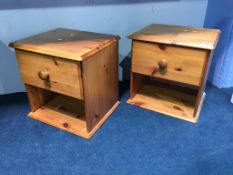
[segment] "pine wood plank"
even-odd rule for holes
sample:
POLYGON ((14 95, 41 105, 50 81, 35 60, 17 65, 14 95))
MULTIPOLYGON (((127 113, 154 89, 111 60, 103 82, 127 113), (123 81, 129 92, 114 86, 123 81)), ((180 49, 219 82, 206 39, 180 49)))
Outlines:
POLYGON ((136 40, 152 42, 159 43, 189 47, 204 49, 212 50, 215 49, 218 39, 220 35, 220 30, 214 29, 207 29, 183 26, 167 25, 161 24, 152 24, 136 32, 129 36, 130 39, 136 40))
POLYGON ((200 102, 199 100, 196 106, 195 105, 194 118, 195 122, 197 122, 199 118, 202 108, 202 106, 203 106, 206 95, 206 94, 207 93, 203 92, 201 97, 200 100, 200 102))
POLYGON ((81 101, 76 101, 76 99, 73 99, 69 97, 61 96, 59 96, 54 99, 45 105, 41 107, 34 112, 30 112, 28 115, 29 117, 40 121, 50 125, 66 131, 86 139, 90 139, 95 133, 103 124, 117 107, 120 103, 118 100, 102 118, 95 126, 90 132, 87 130, 86 120, 85 122, 85 116, 83 116, 84 111, 83 102, 81 101), (63 106, 62 108, 59 106, 63 106), (73 107, 76 106, 76 108, 73 107), (66 110, 63 109, 66 108, 66 110))
POLYGON ((135 94, 135 96, 127 101, 127 103, 140 107, 147 109, 165 114, 171 116, 188 121, 192 122, 196 122, 196 117, 194 117, 194 113, 196 96, 192 94, 185 93, 181 91, 174 90, 171 88, 162 87, 146 84, 135 94))
POLYGON ((36 35, 20 40, 10 43, 9 46, 22 50, 29 51, 52 56, 60 57, 77 61, 82 61, 88 58, 109 45, 113 42, 120 39, 120 37, 115 35, 111 35, 96 33, 77 30, 74 30, 62 28, 57 29, 53 30, 36 35))
POLYGON ((209 70, 211 64, 213 53, 213 51, 209 51, 207 55, 206 56, 205 61, 204 68, 202 72, 202 76, 203 74, 201 81, 200 87, 197 95, 196 105, 195 112, 194 111, 195 115, 199 114, 199 111, 198 106, 200 106, 200 102, 201 103, 204 91, 204 89, 205 89, 208 76, 209 70))
POLYGON ((130 98, 134 97, 137 92, 138 92, 145 83, 147 80, 148 82, 149 77, 143 76, 139 74, 131 72, 131 74, 130 79, 131 77, 130 84, 130 98))
POLYGON ((85 109, 87 124, 88 131, 91 131, 104 116, 112 107, 118 100, 118 93, 119 89, 118 80, 118 42, 114 42, 113 44, 107 47, 96 54, 90 59, 85 60, 82 64, 83 83, 84 87, 85 105, 85 109))
POLYGON ((72 96, 80 99, 84 99, 83 93, 83 89, 80 64, 81 63, 77 62, 59 58, 43 55, 22 51, 17 50, 16 53, 21 75, 24 83, 28 84, 49 90, 70 96, 72 96), (50 78, 48 82, 39 78, 38 73, 45 70, 48 72, 50 78))
POLYGON ((27 93, 31 110, 32 111, 34 112, 35 111, 45 104, 53 98, 54 98, 55 95, 52 93, 44 89, 43 89, 26 84, 25 85, 25 86, 27 93))
POLYGON ((117 108, 120 104, 120 101, 117 101, 108 111, 101 119, 94 127, 90 132, 89 131, 86 137, 88 139, 90 139, 96 132, 105 122, 110 116, 117 108))
POLYGON ((132 68, 132 72, 135 72, 151 76, 180 82, 197 86, 200 86, 201 80, 206 58, 209 52, 205 50, 196 49, 181 47, 166 45, 161 45, 153 43, 144 42, 138 41, 133 41, 133 51, 132 68), (159 65, 158 65, 161 60, 165 60, 167 63, 167 68, 166 72, 160 72, 159 69, 159 65))
POLYGON ((81 100, 77 100, 73 98, 62 95, 59 95, 52 100, 42 106, 34 112, 29 113, 29 117, 40 121, 56 127, 60 129, 68 131, 77 135, 83 136, 83 135, 86 131, 86 123, 84 119, 83 121, 84 115, 84 110, 83 103, 81 100), (76 106, 76 108, 73 107, 76 106))

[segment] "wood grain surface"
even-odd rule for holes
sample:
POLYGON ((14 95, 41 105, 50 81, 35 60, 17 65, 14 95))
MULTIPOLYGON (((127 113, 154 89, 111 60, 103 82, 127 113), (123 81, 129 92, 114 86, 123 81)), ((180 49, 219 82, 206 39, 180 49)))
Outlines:
POLYGON ((206 59, 208 52, 204 50, 189 48, 181 47, 166 45, 161 45, 153 43, 144 42, 138 41, 134 41, 133 53, 132 66, 132 71, 146 75, 180 82, 197 86, 200 86, 203 71, 206 59), (159 64, 162 60, 167 63, 167 67, 165 71, 160 71, 159 64))
POLYGON ((181 119, 192 122, 196 122, 196 117, 194 116, 195 104, 196 96, 188 93, 182 92, 182 88, 178 91, 168 87, 155 86, 147 84, 144 84, 140 90, 130 99, 127 102, 127 103, 140 107, 154 111, 181 119))
POLYGON ((82 83, 80 63, 73 61, 54 57, 28 52, 18 50, 16 53, 18 61, 18 67, 19 65, 21 75, 24 83, 56 92, 81 99, 83 99, 83 87, 82 83), (40 79, 38 73, 41 71, 47 71, 50 77, 48 81, 40 79))
POLYGON ((60 28, 54 30, 46 32, 30 37, 10 43, 9 45, 17 49, 48 55, 60 57, 73 60, 80 61, 86 59, 95 54, 95 53, 111 44, 113 42, 120 39, 120 37, 115 35, 109 35, 90 32, 75 30, 60 28))
POLYGON ((82 64, 83 83, 84 87, 85 109, 87 124, 88 131, 91 131, 95 126, 105 115, 108 111, 118 100, 118 93, 119 89, 118 80, 118 42, 114 42, 114 43, 96 54, 91 58, 83 61, 82 64))
POLYGON ((185 26, 164 25, 162 24, 152 24, 136 32, 129 36, 130 39, 136 40, 152 42, 167 44, 198 48, 211 50, 215 49, 220 34, 220 30, 214 29, 209 29, 197 28, 185 26))

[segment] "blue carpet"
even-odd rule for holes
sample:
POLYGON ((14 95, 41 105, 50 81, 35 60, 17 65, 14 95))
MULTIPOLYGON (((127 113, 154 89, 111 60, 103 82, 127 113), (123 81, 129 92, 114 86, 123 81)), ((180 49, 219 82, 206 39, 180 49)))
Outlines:
POLYGON ((195 175, 233 175, 233 104, 230 103, 230 99, 233 89, 220 90, 209 85, 206 90, 207 95, 198 124, 193 124, 142 109, 126 104, 129 93, 128 88, 121 96, 121 104, 119 107, 101 128, 92 139, 88 141, 50 126, 26 117, 29 111, 29 107, 27 99, 24 93, 0 96, 0 174, 3 175, 72 175, 98 175, 102 174, 109 175, 195 175))

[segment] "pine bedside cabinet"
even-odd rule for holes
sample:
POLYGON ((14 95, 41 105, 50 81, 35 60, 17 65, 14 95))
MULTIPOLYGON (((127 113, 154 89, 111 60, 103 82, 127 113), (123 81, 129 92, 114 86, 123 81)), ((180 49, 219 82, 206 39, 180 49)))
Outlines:
POLYGON ((10 43, 11 47, 15 48, 20 72, 28 94, 31 110, 29 117, 40 121, 87 139, 91 137, 119 105, 118 96, 118 42, 120 38, 115 36, 60 28, 24 39, 10 43))
POLYGON ((210 29, 203 29, 188 27, 153 24, 129 36, 132 40, 132 59, 130 97, 127 103, 184 120, 195 123, 198 119, 205 95, 204 90, 212 53, 217 43, 220 34, 220 30, 210 29))

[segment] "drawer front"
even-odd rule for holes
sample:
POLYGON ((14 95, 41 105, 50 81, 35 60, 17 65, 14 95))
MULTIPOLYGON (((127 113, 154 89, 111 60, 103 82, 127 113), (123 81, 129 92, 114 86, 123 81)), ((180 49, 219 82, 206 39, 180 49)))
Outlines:
POLYGON ((66 95, 78 98, 83 100, 83 88, 81 76, 81 72, 80 63, 68 60, 37 54, 17 50, 16 53, 18 59, 18 63, 21 75, 23 80, 25 84, 27 84, 46 89, 66 95))
POLYGON ((132 71, 138 73, 164 79, 171 80, 188 84, 192 85, 199 86, 201 82, 202 75, 204 71, 205 64, 207 60, 208 52, 204 50, 200 50, 196 49, 172 46, 167 45, 163 45, 152 43, 133 41, 133 52, 132 67, 132 71))

